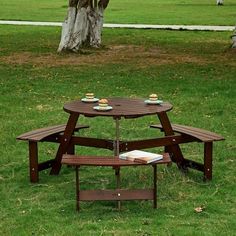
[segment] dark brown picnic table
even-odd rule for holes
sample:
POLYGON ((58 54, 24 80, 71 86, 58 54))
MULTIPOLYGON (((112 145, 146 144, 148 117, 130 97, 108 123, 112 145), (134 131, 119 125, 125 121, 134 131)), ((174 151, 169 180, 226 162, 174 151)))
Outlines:
POLYGON ((165 146, 165 151, 171 154, 172 161, 176 162, 177 166, 181 169, 191 168, 203 172, 203 180, 212 180, 213 143, 213 142, 223 140, 225 138, 216 133, 206 130, 180 124, 171 124, 167 114, 172 108, 171 103, 165 102, 160 105, 148 105, 144 103, 144 99, 122 98, 111 98, 108 103, 114 108, 110 111, 102 112, 92 109, 98 103, 85 103, 79 100, 65 104, 64 110, 70 114, 67 124, 62 124, 33 130, 22 134, 17 137, 18 140, 28 141, 29 147, 29 159, 30 181, 35 183, 39 181, 39 172, 46 169, 51 168, 51 174, 58 174, 61 167, 62 156, 67 153, 74 154, 74 145, 88 146, 113 150, 115 155, 123 151, 147 148, 165 146), (119 122, 121 118, 136 118, 149 115, 156 115, 160 122, 149 127, 159 129, 164 132, 164 137, 150 139, 131 141, 122 141, 119 137, 119 122), (88 117, 95 117, 99 116, 112 117, 116 123, 116 138, 113 140, 97 139, 89 137, 83 137, 75 136, 74 132, 90 127, 89 126, 80 124, 78 120, 81 115, 88 117), (204 144, 203 159, 203 164, 196 161, 184 158, 179 145, 191 142, 199 142, 204 144), (38 142, 51 142, 58 143, 59 147, 55 158, 43 162, 39 162, 38 157, 38 142))
POLYGON ((173 107, 169 102, 164 102, 158 105, 145 104, 144 99, 124 98, 108 98, 108 103, 114 109, 107 111, 100 111, 93 109, 99 103, 86 103, 80 100, 70 102, 64 105, 64 110, 69 113, 69 118, 66 125, 59 125, 28 132, 17 137, 17 139, 29 141, 30 178, 31 182, 38 182, 38 172, 48 168, 52 168, 50 174, 55 175, 59 174, 62 164, 76 166, 76 180, 77 208, 79 211, 79 201, 108 200, 116 200, 120 209, 120 200, 139 200, 144 199, 149 200, 153 200, 153 205, 156 209, 156 192, 157 188, 156 181, 157 164, 167 164, 174 161, 180 169, 192 168, 203 172, 204 176, 204 180, 212 180, 212 164, 213 142, 225 139, 221 136, 212 132, 194 127, 176 124, 171 124, 167 114, 173 107), (153 189, 129 190, 120 188, 120 167, 127 166, 139 166, 146 165, 129 161, 119 160, 119 152, 129 151, 139 149, 153 148, 154 147, 165 147, 165 152, 162 160, 148 164, 153 167, 153 189), (119 124, 121 119, 133 119, 148 115, 155 115, 160 123, 149 127, 159 129, 164 132, 164 136, 150 139, 135 140, 131 141, 120 140, 120 129, 119 124), (80 190, 79 171, 80 166, 110 166, 115 169, 116 179, 116 190, 80 190), (81 137, 73 133, 89 126, 81 125, 78 118, 82 115, 86 117, 110 117, 114 119, 116 126, 115 132, 116 134, 113 140, 99 138, 81 137), (184 158, 179 144, 198 142, 204 143, 204 162, 200 163, 184 158), (41 163, 38 162, 38 153, 37 142, 57 142, 59 145, 55 158, 41 163), (98 157, 94 156, 76 156, 74 152, 75 145, 100 148, 108 149, 114 151, 114 155, 109 157, 102 156, 98 157))

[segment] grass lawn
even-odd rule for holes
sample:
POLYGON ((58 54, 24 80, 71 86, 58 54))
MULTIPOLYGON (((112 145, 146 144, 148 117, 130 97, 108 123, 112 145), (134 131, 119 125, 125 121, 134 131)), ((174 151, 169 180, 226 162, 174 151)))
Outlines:
MULTIPOLYGON (((60 28, 40 27, 0 26, 0 104, 1 108, 0 119, 0 151, 1 155, 0 162, 0 235, 214 235, 235 235, 236 223, 236 180, 235 173, 236 131, 235 127, 236 71, 235 51, 229 50, 230 32, 201 32, 106 29, 103 34, 105 46, 99 50, 90 50, 80 54, 71 54, 58 55, 56 51, 60 37, 60 28), (227 139, 214 145, 214 159, 213 180, 206 183, 202 182, 202 173, 191 170, 186 175, 182 174, 175 165, 168 167, 158 167, 158 210, 153 210, 151 201, 127 201, 122 204, 122 211, 118 213, 115 202, 87 202, 81 204, 82 209, 79 215, 75 210, 75 194, 74 171, 64 166, 59 176, 49 176, 48 171, 40 172, 40 184, 30 184, 28 177, 28 145, 15 139, 21 133, 37 128, 67 122, 68 114, 63 111, 63 104, 74 99, 82 97, 88 91, 95 91, 98 97, 120 96, 145 98, 152 92, 158 93, 162 99, 171 102, 175 108, 168 114, 172 122, 204 128, 220 133, 227 139), (202 205, 205 210, 201 213, 195 213, 193 209, 202 205)), ((83 168, 81 174, 82 188, 112 188, 115 184, 114 174, 112 168, 83 168)), ((149 125, 157 122, 154 116, 121 121, 121 137, 128 139, 156 136, 157 131, 150 129, 149 125)), ((152 171, 148 168, 122 168, 121 173, 123 187, 135 188, 151 186, 152 171)), ((81 134, 88 136, 110 138, 114 137, 114 123, 112 119, 84 118, 80 122, 90 125, 90 129, 84 130, 81 134)), ((202 161, 202 146, 197 144, 183 145, 183 152, 191 159, 202 161)), ((49 144, 40 145, 41 160, 53 157, 57 147, 49 144)), ((109 151, 81 148, 79 153, 100 154, 110 154, 109 151)), ((161 148, 152 150, 160 152, 161 148)))
MULTIPOLYGON (((235 25, 235 20, 236 4, 235 0, 226 0, 223 7, 216 6, 216 0, 184 0, 180 1, 172 0, 150 0, 146 1, 136 0, 111 0, 105 14, 105 23, 123 23, 168 24, 200 25, 235 25)), ((22 20, 45 21, 54 21, 63 22, 66 15, 68 0, 55 0, 51 1, 47 0, 20 0, 1 0, 0 19, 9 20, 22 20)))

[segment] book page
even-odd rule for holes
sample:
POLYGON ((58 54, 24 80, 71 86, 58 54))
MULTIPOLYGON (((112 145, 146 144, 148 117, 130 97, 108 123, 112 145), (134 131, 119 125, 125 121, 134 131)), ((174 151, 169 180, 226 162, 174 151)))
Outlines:
POLYGON ((163 156, 161 154, 157 154, 149 152, 142 151, 138 150, 134 150, 134 151, 127 152, 122 154, 120 154, 120 158, 123 159, 127 159, 131 160, 132 159, 145 158, 145 157, 153 159, 157 158, 158 160, 158 158, 162 159, 163 156))

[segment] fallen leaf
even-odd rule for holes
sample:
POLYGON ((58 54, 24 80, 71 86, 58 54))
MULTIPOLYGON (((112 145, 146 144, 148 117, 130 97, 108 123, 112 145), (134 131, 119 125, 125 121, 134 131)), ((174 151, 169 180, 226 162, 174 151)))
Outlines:
POLYGON ((198 207, 193 210, 197 213, 201 213, 204 209, 204 207, 200 206, 202 207, 198 207))

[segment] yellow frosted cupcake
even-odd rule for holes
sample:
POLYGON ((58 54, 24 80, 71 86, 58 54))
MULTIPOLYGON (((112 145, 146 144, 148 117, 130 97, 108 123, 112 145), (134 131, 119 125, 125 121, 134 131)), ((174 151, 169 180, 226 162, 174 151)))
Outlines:
POLYGON ((106 99, 100 99, 99 102, 99 109, 103 110, 101 109, 107 109, 108 105, 108 100, 106 99))
POLYGON ((94 93, 86 93, 85 96, 87 100, 93 100, 94 98, 94 93))
POLYGON ((152 101, 157 101, 158 97, 157 94, 150 94, 149 96, 149 100, 152 101))

